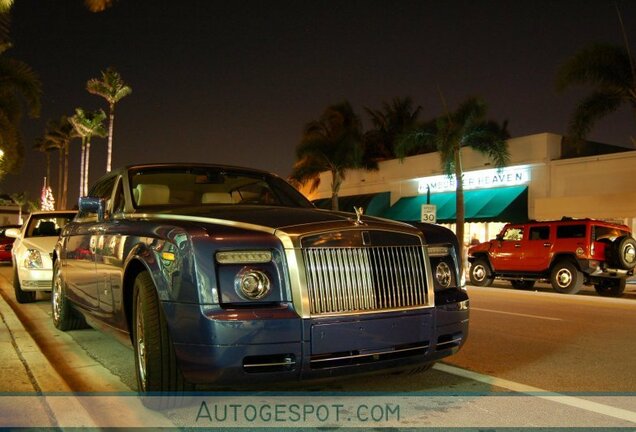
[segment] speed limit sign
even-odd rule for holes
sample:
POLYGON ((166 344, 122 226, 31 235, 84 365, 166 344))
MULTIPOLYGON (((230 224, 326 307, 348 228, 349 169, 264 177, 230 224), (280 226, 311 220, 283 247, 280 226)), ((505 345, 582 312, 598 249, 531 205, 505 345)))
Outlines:
POLYGON ((422 204, 421 207, 421 222, 432 223, 436 223, 436 205, 432 204, 422 204))

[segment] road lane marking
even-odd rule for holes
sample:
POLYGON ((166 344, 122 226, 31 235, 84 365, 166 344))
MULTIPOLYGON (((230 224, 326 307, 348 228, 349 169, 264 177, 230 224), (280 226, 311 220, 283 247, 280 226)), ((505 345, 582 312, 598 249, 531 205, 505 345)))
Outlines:
POLYGON ((488 312, 497 313, 516 316, 526 317, 540 319, 555 321, 564 321, 563 319, 559 318, 549 317, 534 315, 518 313, 510 312, 478 308, 472 307, 469 309, 474 310, 488 312))
POLYGON ((565 405, 623 420, 636 423, 636 412, 599 403, 576 397, 564 395, 556 392, 552 392, 539 388, 492 376, 486 375, 438 362, 432 367, 437 370, 490 385, 503 388, 565 405))

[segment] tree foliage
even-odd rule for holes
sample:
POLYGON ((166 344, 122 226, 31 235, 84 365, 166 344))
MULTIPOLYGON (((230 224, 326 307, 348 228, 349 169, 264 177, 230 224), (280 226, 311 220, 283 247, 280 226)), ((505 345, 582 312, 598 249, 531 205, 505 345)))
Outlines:
POLYGON ((412 129, 417 123, 418 117, 422 109, 422 106, 413 107, 413 100, 409 97, 395 98, 389 103, 383 101, 381 109, 372 109, 365 106, 365 110, 369 116, 373 127, 364 134, 365 151, 368 158, 382 160, 395 158, 395 147, 398 137, 412 129))
POLYGON ((310 183, 313 191, 319 185, 321 172, 328 171, 332 174, 332 209, 338 210, 338 193, 347 170, 356 168, 371 169, 377 169, 377 162, 365 159, 362 141, 362 128, 360 119, 355 113, 349 102, 347 101, 327 107, 319 119, 308 123, 305 127, 301 140, 296 150, 296 161, 290 178, 302 184, 310 183))
POLYGON ((559 69, 557 75, 557 88, 561 91, 574 85, 585 85, 592 88, 592 92, 577 104, 569 122, 568 134, 574 142, 581 142, 591 131, 598 120, 614 112, 625 104, 630 105, 636 117, 636 73, 630 52, 625 48, 617 45, 609 44, 593 44, 582 49, 566 61, 559 69))
MULTIPOLYGON (((464 147, 469 147, 481 153, 493 162, 496 167, 504 167, 510 158, 506 139, 510 138, 507 129, 507 121, 500 124, 486 118, 487 110, 486 104, 482 99, 473 97, 466 100, 454 111, 443 114, 433 122, 425 123, 401 137, 396 148, 397 155, 402 158, 419 149, 426 148, 434 148, 440 153, 440 161, 443 171, 450 176, 454 175, 456 179, 462 179, 463 173, 461 151, 464 147)), ((456 232, 460 245, 459 256, 463 256, 463 237, 465 216, 463 186, 462 181, 456 181, 456 232)))

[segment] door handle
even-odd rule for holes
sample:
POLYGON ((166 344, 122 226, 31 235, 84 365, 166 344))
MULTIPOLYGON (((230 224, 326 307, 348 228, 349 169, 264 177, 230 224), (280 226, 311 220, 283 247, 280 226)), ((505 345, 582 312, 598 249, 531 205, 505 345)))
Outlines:
POLYGON ((545 247, 550 247, 551 245, 551 243, 547 242, 542 245, 545 247))
POLYGON ((517 243, 513 246, 516 248, 520 248, 521 246, 521 244, 517 243))

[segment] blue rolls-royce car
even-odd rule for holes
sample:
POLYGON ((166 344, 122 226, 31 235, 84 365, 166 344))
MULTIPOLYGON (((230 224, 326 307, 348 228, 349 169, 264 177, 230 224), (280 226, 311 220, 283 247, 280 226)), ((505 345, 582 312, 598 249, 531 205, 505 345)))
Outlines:
POLYGON ((68 330, 89 325, 110 332, 133 346, 139 391, 182 391, 217 386, 234 388, 255 383, 293 381, 381 371, 425 370, 435 361, 459 351, 468 334, 468 297, 457 267, 457 239, 451 231, 430 225, 413 226, 363 215, 359 208, 355 213, 320 211, 281 178, 258 170, 202 164, 157 164, 133 166, 114 171, 101 178, 79 202, 78 217, 64 227, 54 253, 52 316, 57 329, 68 330))

